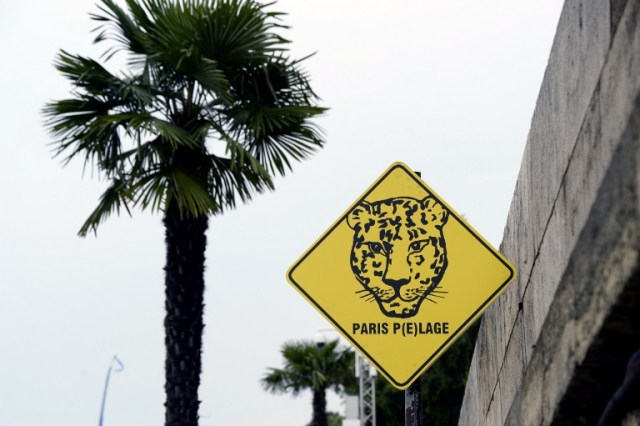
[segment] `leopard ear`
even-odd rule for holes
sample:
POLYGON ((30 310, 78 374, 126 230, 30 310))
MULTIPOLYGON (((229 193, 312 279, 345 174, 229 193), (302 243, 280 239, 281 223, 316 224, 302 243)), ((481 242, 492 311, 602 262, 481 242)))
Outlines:
POLYGON ((443 226, 447 222, 449 215, 448 211, 441 203, 431 196, 428 196, 421 201, 421 206, 423 210, 426 214, 426 218, 429 223, 433 223, 434 225, 439 227, 443 226))
POLYGON ((363 200, 359 203, 358 203, 348 215, 347 220, 348 225, 354 230, 357 231, 361 229, 361 223, 368 219, 370 217, 372 210, 372 206, 367 202, 363 200))

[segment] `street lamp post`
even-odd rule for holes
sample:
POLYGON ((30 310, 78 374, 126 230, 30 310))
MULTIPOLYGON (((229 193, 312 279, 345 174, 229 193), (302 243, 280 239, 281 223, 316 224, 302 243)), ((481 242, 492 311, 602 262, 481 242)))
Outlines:
POLYGON ((101 405, 99 421, 99 426, 103 426, 104 414, 109 383, 110 379, 111 372, 113 371, 115 364, 115 371, 118 372, 123 371, 124 367, 123 363, 118 359, 117 355, 114 355, 109 365, 108 371, 106 376, 101 405))

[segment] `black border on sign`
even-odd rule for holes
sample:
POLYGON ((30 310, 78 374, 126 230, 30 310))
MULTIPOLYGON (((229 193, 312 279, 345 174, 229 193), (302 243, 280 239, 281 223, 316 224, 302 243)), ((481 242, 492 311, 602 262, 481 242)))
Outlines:
POLYGON ((293 279, 293 273, 298 267, 346 218, 352 209, 352 207, 347 210, 305 253, 289 270, 287 275, 290 283, 312 303, 334 326, 340 330, 341 334, 360 350, 376 367, 380 371, 398 388, 405 389, 412 384, 425 369, 442 355, 445 349, 451 344, 470 326, 470 322, 479 316, 515 276, 515 269, 491 246, 474 230, 462 220, 454 210, 428 187, 421 179, 417 179, 414 173, 410 171, 401 163, 396 163, 389 168, 361 197, 356 200, 355 205, 361 202, 383 182, 391 172, 398 168, 402 170, 430 195, 446 207, 450 214, 478 241, 500 262, 509 270, 510 275, 469 317, 459 328, 455 330, 443 344, 404 382, 398 382, 335 320, 293 279))

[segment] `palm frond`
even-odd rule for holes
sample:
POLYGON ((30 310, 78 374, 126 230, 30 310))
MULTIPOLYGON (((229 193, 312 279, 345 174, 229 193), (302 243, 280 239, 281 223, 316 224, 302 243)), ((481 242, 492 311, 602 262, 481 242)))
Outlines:
POLYGON ((204 89, 214 92, 219 99, 228 104, 232 102, 232 98, 230 90, 230 84, 224 72, 219 67, 216 61, 208 58, 204 58, 199 65, 195 68, 193 73, 195 80, 199 82, 204 89))
POLYGON ((244 133, 247 139, 247 149, 260 163, 265 164, 269 172, 284 175, 286 171, 291 169, 290 159, 298 161, 305 159, 324 145, 324 138, 321 130, 308 119, 323 113, 325 109, 317 107, 300 107, 266 107, 258 109, 239 111, 235 123, 236 129, 234 134, 238 137, 244 133))
POLYGON ((234 87, 242 96, 243 102, 239 102, 226 112, 231 121, 232 131, 235 138, 245 137, 247 141, 247 148, 270 172, 283 174, 292 167, 289 159, 299 161, 307 157, 324 144, 324 138, 320 129, 310 121, 325 112, 325 108, 311 105, 316 96, 311 89, 306 74, 298 68, 299 61, 293 61, 280 56, 272 55, 264 65, 238 77, 234 82, 234 87))
POLYGON ((78 232, 79 235, 84 237, 90 231, 97 232, 97 227, 113 213, 119 214, 123 206, 130 215, 130 211, 128 205, 129 199, 126 182, 115 178, 107 189, 101 196, 99 204, 89 216, 78 232))
POLYGON ((178 125, 155 117, 149 117, 150 128, 148 130, 155 134, 162 136, 165 141, 170 144, 173 149, 176 149, 182 146, 192 149, 197 149, 201 144, 193 135, 178 125))
POLYGON ((182 213, 189 212, 196 216, 209 216, 218 213, 219 209, 219 205, 216 201, 215 197, 209 192, 207 186, 200 181, 188 171, 177 168, 171 168, 169 178, 171 183, 167 190, 167 197, 175 201, 182 213))
POLYGON ((142 54, 146 54, 145 47, 143 43, 144 38, 141 23, 150 21, 144 18, 144 10, 134 5, 133 12, 136 19, 132 19, 125 11, 112 0, 101 0, 102 4, 97 6, 101 13, 89 15, 93 20, 99 22, 99 26, 94 31, 99 33, 94 40, 95 44, 107 40, 111 40, 117 43, 115 47, 108 48, 103 56, 108 60, 114 54, 121 50, 127 50, 133 53, 142 54))
POLYGON ((230 159, 222 158, 212 155, 207 155, 209 175, 208 178, 208 187, 222 210, 225 206, 231 208, 235 207, 237 198, 244 202, 250 200, 254 193, 260 193, 267 189, 273 189, 273 183, 270 176, 261 165, 255 166, 245 157, 243 162, 237 162, 233 165, 230 159))
POLYGON ((143 210, 148 208, 153 212, 160 211, 164 205, 167 195, 167 191, 170 180, 167 170, 163 168, 159 168, 155 164, 147 168, 141 167, 135 170, 138 172, 137 176, 133 179, 129 189, 131 193, 131 197, 134 204, 140 205, 143 210))
POLYGON ((295 397, 300 395, 301 391, 305 389, 303 378, 299 375, 285 370, 270 368, 270 372, 263 377, 261 381, 263 388, 267 391, 276 394, 292 393, 290 394, 295 397))
POLYGON ((202 53, 207 57, 215 60, 226 67, 245 66, 251 63, 262 62, 265 55, 271 52, 283 50, 288 41, 277 34, 277 30, 287 28, 277 21, 281 13, 265 11, 268 5, 263 5, 253 1, 213 1, 209 2, 205 7, 215 8, 217 13, 204 14, 201 29, 199 36, 202 41, 203 49, 202 53))

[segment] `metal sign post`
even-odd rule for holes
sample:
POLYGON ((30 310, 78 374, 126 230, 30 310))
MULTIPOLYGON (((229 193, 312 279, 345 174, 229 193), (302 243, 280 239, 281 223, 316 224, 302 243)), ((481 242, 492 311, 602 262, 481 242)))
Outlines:
MULTIPOLYGON (((410 385, 405 391, 405 426, 422 426, 422 402, 421 383, 421 379, 419 378, 410 385)), ((421 177, 421 172, 415 171, 417 176, 421 177)))
POLYGON ((422 406, 421 383, 420 377, 417 380, 413 382, 411 386, 405 390, 405 426, 422 426, 422 406))

